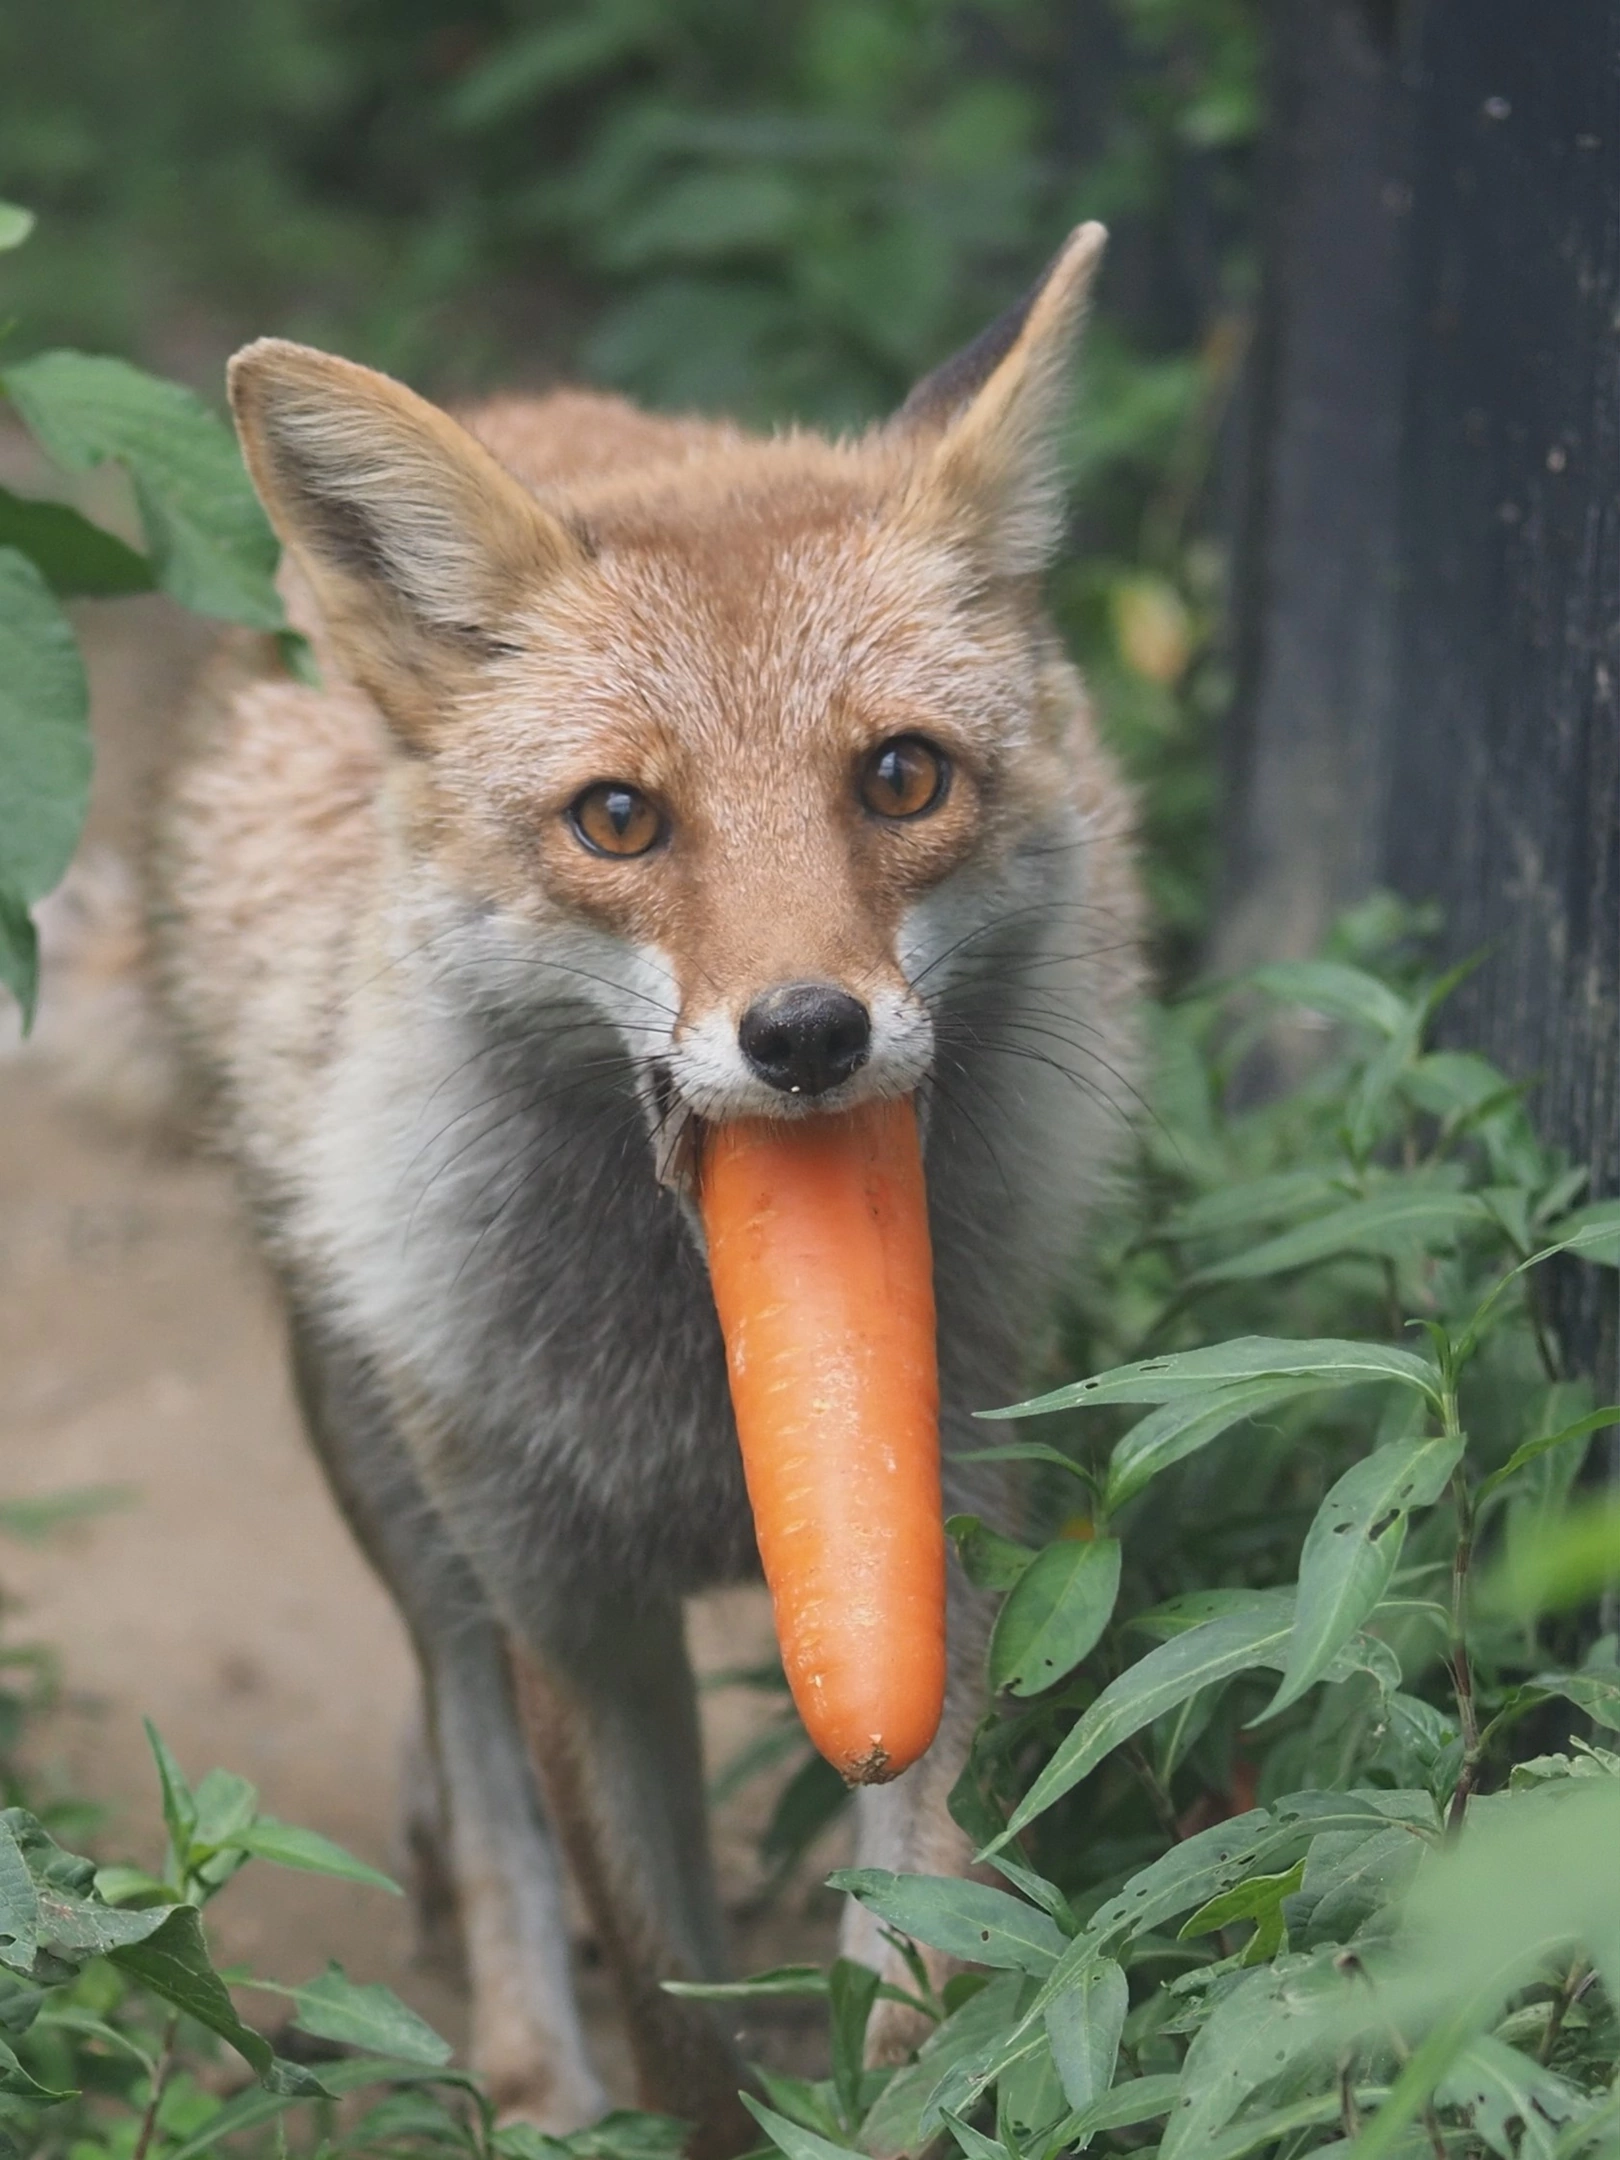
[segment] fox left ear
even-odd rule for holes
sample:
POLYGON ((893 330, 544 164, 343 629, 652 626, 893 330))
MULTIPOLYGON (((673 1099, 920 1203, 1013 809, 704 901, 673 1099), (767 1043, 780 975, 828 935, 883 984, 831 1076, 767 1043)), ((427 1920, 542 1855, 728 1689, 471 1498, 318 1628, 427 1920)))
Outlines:
POLYGON ((1062 488, 1055 439, 1061 419, 1070 365, 1107 233, 1094 221, 1075 229, 1030 292, 963 350, 917 385, 889 424, 892 431, 918 436, 929 444, 915 475, 911 498, 925 515, 966 531, 994 575, 1017 576, 1040 570, 1061 539, 1062 488))

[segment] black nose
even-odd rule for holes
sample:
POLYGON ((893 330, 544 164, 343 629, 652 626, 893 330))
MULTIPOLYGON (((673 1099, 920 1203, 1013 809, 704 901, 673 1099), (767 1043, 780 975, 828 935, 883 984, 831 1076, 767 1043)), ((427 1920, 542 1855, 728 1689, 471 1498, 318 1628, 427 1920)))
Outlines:
POLYGON ((800 983, 777 987, 755 999, 739 1022, 738 1037, 742 1051, 757 1074, 780 1091, 816 1096, 846 1080, 866 1061, 872 1032, 866 1007, 845 991, 824 984, 800 983))

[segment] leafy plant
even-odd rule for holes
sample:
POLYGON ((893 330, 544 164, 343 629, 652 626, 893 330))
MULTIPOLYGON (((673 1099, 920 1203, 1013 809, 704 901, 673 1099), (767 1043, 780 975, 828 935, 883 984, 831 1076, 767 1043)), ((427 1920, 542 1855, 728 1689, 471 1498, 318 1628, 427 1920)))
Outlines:
MULTIPOLYGON (((147 547, 144 554, 62 502, 23 497, 0 487, 0 976, 31 1023, 38 986, 38 944, 30 909, 58 884, 73 855, 88 805, 91 770, 88 688, 78 642, 62 601, 163 589, 197 612, 278 635, 289 665, 303 666, 301 644, 289 630, 273 580, 278 552, 227 428, 192 392, 114 359, 57 350, 0 366, 0 392, 50 459, 69 475, 112 461, 129 479, 147 547)), ((0 250, 27 239, 33 221, 12 205, 0 205, 0 250)))
POLYGON ((1162 2160, 1316 2151, 1567 2155, 1615 2148, 1620 1926, 1620 1660, 1568 1607, 1620 1575, 1620 1523, 1578 1484, 1592 1436, 1620 1419, 1564 1371, 1536 1287, 1548 1263, 1620 1264, 1620 1203, 1579 1205, 1584 1177, 1537 1142, 1517 1090, 1480 1058, 1427 1049, 1427 1030, 1454 980, 1423 977, 1419 919, 1380 899, 1347 920, 1321 961, 1268 970, 1161 1014, 1159 1073, 1138 1205, 1117 1223, 1068 1328, 1082 1370, 1108 1345, 1115 1360, 998 1416, 1045 1417, 1056 1440, 1015 1439, 987 1451, 1034 1463, 1053 1537, 1022 1547, 963 1517, 952 1523, 961 1564, 1003 1599, 988 1658, 995 1699, 952 1804, 1000 1885, 848 1870, 831 1878, 896 1932, 977 1967, 937 1999, 918 1963, 914 2003, 934 2024, 914 2061, 892 2073, 863 2072, 851 1974, 769 1975, 758 1987, 826 1992, 832 2011, 830 2080, 765 2079, 759 2122, 787 2160, 911 2150, 943 2134, 970 2160, 1030 2160, 1157 2135, 1162 2160), (1223 1107, 1280 1018, 1310 1018, 1326 1051, 1292 1090, 1254 1109, 1223 1107))

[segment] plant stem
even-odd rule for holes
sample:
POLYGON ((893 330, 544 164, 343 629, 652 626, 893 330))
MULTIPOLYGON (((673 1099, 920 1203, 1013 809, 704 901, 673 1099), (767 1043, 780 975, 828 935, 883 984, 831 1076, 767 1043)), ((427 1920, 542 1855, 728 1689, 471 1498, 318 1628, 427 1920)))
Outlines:
POLYGON ((1133 1739, 1123 1751, 1144 1789, 1163 1830, 1172 1844, 1180 1842, 1181 1835, 1172 1799, 1141 1745, 1133 1739))
MULTIPOLYGON (((1471 1662, 1467 1646, 1468 1600, 1475 1528, 1473 1506, 1464 1470, 1460 1464, 1452 1480, 1458 1520, 1458 1538, 1453 1563, 1449 1658, 1463 1744, 1463 1757, 1447 1820, 1448 1833, 1455 1833, 1461 1826, 1481 1769, 1482 1751, 1471 1662)), ((1455 1397, 1448 1386, 1445 1407, 1448 1432, 1456 1428, 1455 1397)))
POLYGON ((1549 2062, 1564 2020, 1590 1974, 1586 1957, 1578 1955, 1574 1960, 1555 2001, 1537 2052, 1539 2062, 1544 2066, 1549 2062))
POLYGON ((179 2013, 175 2011, 167 2021, 151 2084, 150 2093, 130 2160, 145 2160, 156 2128, 159 2111, 173 2063, 175 2046, 180 2022, 179 2013))

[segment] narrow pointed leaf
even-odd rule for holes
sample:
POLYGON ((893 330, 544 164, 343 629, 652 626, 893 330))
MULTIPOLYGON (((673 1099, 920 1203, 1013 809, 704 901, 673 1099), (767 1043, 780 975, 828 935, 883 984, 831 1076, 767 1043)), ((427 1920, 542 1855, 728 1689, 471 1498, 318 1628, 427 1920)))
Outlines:
POLYGON ((1494 1221, 1491 1211, 1477 1195, 1401 1187, 1344 1205, 1226 1259, 1199 1270, 1190 1280, 1205 1283, 1259 1279, 1352 1252, 1399 1258, 1420 1247, 1451 1239, 1462 1227, 1494 1221))
POLYGON ((838 1870, 828 1878, 831 1887, 851 1894, 900 1933, 970 1962, 1044 1976, 1066 1948, 1066 1938, 1049 1915, 1005 1892, 976 1882, 868 1869, 838 1870))
POLYGON ((13 547, 31 560, 57 598, 110 597, 154 590, 157 580, 144 556, 67 505, 19 496, 0 486, 0 547, 13 547))
POLYGON ((1046 2031, 1065 2098, 1073 2110, 1083 2110, 1094 2104, 1112 2085, 1129 1998, 1125 1972, 1114 1959, 1096 1955, 1046 2007, 1046 2031))
POLYGON ((985 1419, 1001 1419, 1111 1403, 1164 1403, 1208 1395, 1223 1384, 1265 1378, 1314 1379, 1324 1386, 1345 1387, 1392 1379, 1419 1389, 1438 1405, 1441 1379, 1435 1366, 1410 1352, 1391 1347, 1335 1338, 1295 1340, 1247 1336, 1223 1344, 1139 1360, 1011 1407, 977 1413, 985 1419))
POLYGON ((1161 1471, 1201 1449, 1239 1423, 1312 1391, 1317 1383, 1308 1379, 1258 1379, 1223 1387, 1205 1399, 1194 1397, 1163 1405, 1128 1431, 1117 1444, 1110 1459, 1105 1504, 1111 1513, 1121 1507, 1161 1471))
POLYGON ((74 852, 87 808, 92 759, 88 722, 88 686, 74 631, 35 564, 12 547, 0 546, 0 884, 24 903, 38 902, 58 884, 74 852))
POLYGON ((369 2054, 432 2066, 444 2065, 453 2053, 450 2045, 386 1986, 354 1983, 334 1961, 321 1976, 289 1991, 297 2005, 296 2026, 309 2034, 363 2050, 369 2054))
POLYGON ((1387 1037, 1395 1037, 1412 1022, 1413 1010, 1379 979, 1350 965, 1324 960, 1277 962, 1255 970, 1249 980, 1279 999, 1315 1011, 1328 1018, 1367 1026, 1387 1037))
POLYGON ((1345 1473, 1327 1494, 1306 1536, 1302 1553, 1295 1619, 1281 1685, 1262 1716, 1273 1716, 1293 1702, 1319 1679, 1383 1597, 1400 1554, 1411 1509, 1429 1505, 1441 1494, 1464 1449, 1460 1437, 1401 1441, 1376 1451, 1345 1473))
POLYGON ((350 1855, 343 1848, 318 1833, 261 1815, 250 1825, 230 1835, 228 1847, 280 1865, 377 1887, 397 1896, 404 1894, 391 1878, 350 1855))

